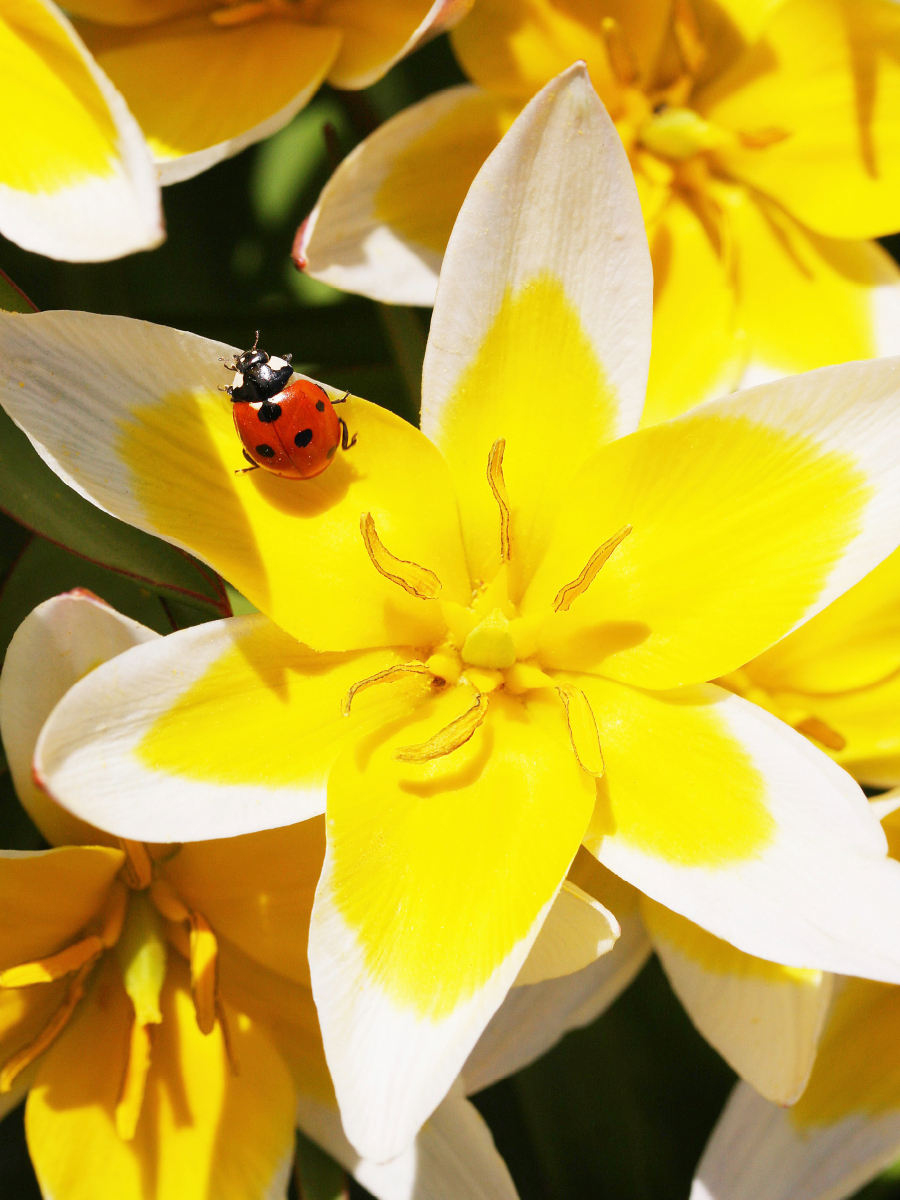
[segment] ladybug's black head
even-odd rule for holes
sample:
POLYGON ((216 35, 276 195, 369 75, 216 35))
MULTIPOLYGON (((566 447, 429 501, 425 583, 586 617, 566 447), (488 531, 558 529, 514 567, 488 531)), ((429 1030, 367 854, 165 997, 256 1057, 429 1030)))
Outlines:
POLYGON ((234 402, 259 402, 269 399, 283 390, 293 373, 293 369, 290 364, 291 355, 286 355, 283 359, 273 358, 265 351, 257 348, 259 333, 251 349, 236 356, 230 368, 236 372, 235 385, 226 390, 234 402))

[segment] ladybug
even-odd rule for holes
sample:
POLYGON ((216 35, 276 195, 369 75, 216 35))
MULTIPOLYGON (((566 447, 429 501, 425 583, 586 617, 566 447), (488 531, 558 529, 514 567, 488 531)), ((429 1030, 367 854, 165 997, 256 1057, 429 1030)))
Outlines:
POLYGON ((322 386, 305 379, 289 382, 293 372, 290 354, 279 359, 258 348, 258 332, 253 347, 237 356, 225 368, 235 372, 235 384, 224 389, 232 400, 234 424, 243 446, 244 457, 251 465, 235 473, 244 473, 260 468, 284 478, 296 480, 310 479, 322 473, 330 464, 339 445, 346 451, 356 443, 356 434, 351 438, 345 421, 336 415, 333 405, 345 403, 350 393, 332 403, 322 386))

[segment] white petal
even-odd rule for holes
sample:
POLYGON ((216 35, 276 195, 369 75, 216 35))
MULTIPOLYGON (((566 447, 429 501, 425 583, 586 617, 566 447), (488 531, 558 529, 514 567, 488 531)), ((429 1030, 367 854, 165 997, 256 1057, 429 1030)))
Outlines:
POLYGON ((531 985, 573 974, 611 951, 621 932, 618 921, 608 909, 576 885, 566 880, 555 900, 536 940, 516 979, 515 986, 531 985))

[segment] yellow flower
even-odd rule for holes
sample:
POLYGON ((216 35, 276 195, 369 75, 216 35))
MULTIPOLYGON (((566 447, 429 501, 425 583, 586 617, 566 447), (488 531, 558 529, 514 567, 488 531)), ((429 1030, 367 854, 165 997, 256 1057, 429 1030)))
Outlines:
MULTIPOLYGON (((0 852, 0 1116, 27 1095, 26 1124, 29 1148, 42 1191, 58 1200, 192 1200, 262 1200, 283 1195, 294 1156, 294 1122, 341 1161, 381 1200, 411 1200, 415 1183, 476 1200, 515 1200, 515 1191, 485 1127, 459 1090, 444 1103, 410 1155, 385 1167, 359 1160, 343 1135, 309 986, 307 943, 310 909, 325 849, 322 820, 244 837, 176 846, 117 840, 69 815, 34 785, 31 775, 33 745, 52 706, 81 675, 136 645, 158 643, 159 636, 115 612, 87 592, 74 592, 43 603, 27 618, 10 643, 0 683, 0 723, 11 772, 22 801, 55 849, 34 853, 0 852)), ((509 1054, 492 1064, 503 1074, 509 1054)))
POLYGON ((422 431, 355 397, 341 410, 358 442, 314 480, 295 484, 260 470, 244 474, 219 360, 234 350, 187 334, 121 318, 72 313, 0 316, 0 400, 62 477, 116 516, 199 553, 266 614, 205 625, 129 651, 73 687, 42 730, 35 767, 48 790, 72 812, 123 837, 165 843, 244 833, 326 814, 327 854, 312 916, 309 963, 325 1048, 348 1136, 360 1152, 381 1160, 401 1151, 444 1094, 522 968, 580 846, 650 900, 749 955, 804 971, 837 971, 900 983, 900 873, 857 785, 804 737, 751 702, 709 683, 756 657, 864 577, 900 543, 900 362, 887 360, 838 366, 727 397, 668 423, 638 430, 650 349, 651 271, 640 208, 622 143, 580 66, 554 80, 528 105, 477 179, 459 216, 444 266, 424 369, 422 431))
POLYGON ((656 323, 644 423, 667 418, 729 388, 846 360, 900 352, 898 270, 880 247, 865 240, 900 228, 900 8, 883 0, 726 0, 698 3, 693 0, 601 0, 481 0, 452 36, 457 57, 474 84, 437 93, 389 121, 341 164, 298 240, 298 262, 318 279, 392 303, 431 304, 446 240, 473 176, 526 100, 574 59, 583 59, 628 151, 644 213, 654 263, 656 323))
POLYGON ((49 0, 0 0, 0 110, 5 115, 0 165, 0 232, 30 250, 73 261, 110 259, 157 245, 164 237, 159 185, 187 179, 282 127, 307 103, 324 80, 344 89, 367 87, 424 39, 453 23, 471 6, 471 0, 295 0, 74 0, 65 6, 75 25, 49 0))
POLYGON ((109 259, 157 245, 164 237, 160 197, 155 168, 140 130, 120 95, 99 68, 66 18, 49 0, 0 0, 0 109, 5 127, 0 148, 0 232, 27 249, 59 258, 79 261, 109 259))
POLYGON ((357 89, 370 85, 421 41, 456 21, 472 5, 470 0, 345 0, 73 0, 67 5, 88 48, 136 117, 155 157, 162 184, 184 180, 284 126, 326 80, 338 88, 357 89))
MULTIPOLYGON (((900 988, 858 979, 842 980, 822 1038, 820 1051, 808 1086, 800 1101, 789 1110, 770 1104, 743 1083, 735 1089, 702 1157, 691 1194, 692 1200, 747 1200, 764 1195, 769 1200, 844 1200, 864 1185, 900 1155, 900 988)), ((895 858, 900 848, 900 823, 896 796, 879 801, 888 812, 883 824, 895 858)))

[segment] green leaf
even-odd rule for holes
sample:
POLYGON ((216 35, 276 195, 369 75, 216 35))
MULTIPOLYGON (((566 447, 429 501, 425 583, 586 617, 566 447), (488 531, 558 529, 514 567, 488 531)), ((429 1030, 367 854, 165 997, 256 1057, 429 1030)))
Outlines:
POLYGON ((228 614, 227 602, 217 576, 182 551, 103 512, 63 483, 38 455, 26 437, 6 413, 0 410, 0 509, 29 529, 96 563, 128 575, 152 588, 170 590, 184 602, 219 616, 228 614))
POLYGON ((36 311, 36 307, 8 276, 0 268, 0 309, 13 312, 28 313, 36 311))
POLYGON ((0 591, 0 661, 4 655, 9 642, 19 625, 37 605, 54 596, 78 588, 85 588, 104 600, 120 612, 163 634, 190 624, 197 624, 209 618, 210 612, 194 606, 179 605, 166 593, 161 593, 140 582, 86 560, 45 539, 33 537, 8 574, 0 591))
POLYGON ((347 1178, 343 1168, 332 1159, 316 1144, 297 1130, 296 1141, 295 1176, 300 1200, 346 1200, 349 1195, 347 1178))

